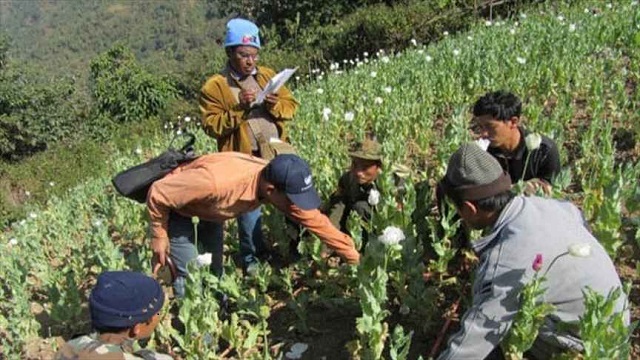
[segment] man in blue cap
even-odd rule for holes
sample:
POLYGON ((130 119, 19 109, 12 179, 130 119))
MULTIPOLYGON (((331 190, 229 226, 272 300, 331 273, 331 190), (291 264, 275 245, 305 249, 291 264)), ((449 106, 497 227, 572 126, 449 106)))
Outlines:
POLYGON ((109 271, 101 274, 98 278, 97 283, 90 295, 89 303, 92 325, 96 332, 90 335, 86 335, 72 340, 65 344, 55 355, 56 360, 86 359, 105 360, 153 359, 158 360, 173 359, 169 356, 148 350, 132 351, 135 340, 150 337, 160 320, 160 315, 165 299, 163 291, 159 283, 154 279, 141 273, 126 271, 109 271))
MULTIPOLYGON (((248 20, 238 18, 228 21, 224 45, 229 60, 223 70, 208 79, 201 90, 200 107, 202 114, 202 122, 205 132, 217 140, 219 151, 234 151, 269 159, 274 155, 268 152, 272 139, 277 139, 282 142, 288 141, 285 123, 292 119, 298 107, 298 103, 286 87, 280 88, 276 93, 268 94, 263 104, 254 104, 258 92, 265 87, 270 79, 275 76, 275 72, 267 67, 257 66, 261 46, 258 27, 248 20)), ((257 265, 257 256, 266 251, 262 236, 260 207, 238 216, 238 229, 240 241, 240 250, 245 268, 257 265)), ((181 220, 186 226, 190 226, 190 219, 180 219, 178 215, 174 215, 176 221, 181 220)))
POLYGON ((223 246, 223 222, 254 210, 264 203, 272 204, 294 222, 304 226, 349 263, 359 263, 359 255, 351 238, 334 227, 329 219, 318 210, 321 203, 314 187, 310 168, 304 160, 293 154, 278 155, 269 162, 264 159, 236 152, 221 152, 202 156, 181 166, 165 177, 153 183, 148 194, 147 204, 151 226, 151 245, 155 258, 164 266, 168 255, 176 267, 177 276, 173 286, 178 297, 184 293, 184 279, 187 274, 187 264, 196 258, 198 254, 192 217, 199 217, 197 243, 202 245, 204 251, 212 254, 211 270, 219 276, 222 272, 223 246), (189 220, 188 226, 174 223, 176 215, 189 220))

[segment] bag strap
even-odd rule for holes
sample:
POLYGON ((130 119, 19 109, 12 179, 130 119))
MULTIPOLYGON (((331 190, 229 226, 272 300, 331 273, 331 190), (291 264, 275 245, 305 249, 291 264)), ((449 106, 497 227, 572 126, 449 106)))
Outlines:
POLYGON ((171 141, 169 145, 169 149, 173 149, 173 143, 179 138, 187 138, 187 142, 179 149, 182 151, 188 151, 194 145, 195 141, 195 135, 191 133, 187 132, 184 132, 180 134, 176 134, 171 141))

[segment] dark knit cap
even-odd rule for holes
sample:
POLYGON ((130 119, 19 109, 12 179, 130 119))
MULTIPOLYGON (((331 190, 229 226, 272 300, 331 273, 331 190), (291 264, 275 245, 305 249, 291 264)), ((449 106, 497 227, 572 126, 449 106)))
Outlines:
POLYGON ((138 323, 145 322, 160 311, 164 303, 164 293, 159 283, 154 279, 141 273, 126 271, 108 271, 101 274, 98 278, 97 283, 90 295, 89 304, 93 326, 97 328, 126 328, 131 327, 138 323))
POLYGON ((511 189, 511 184, 510 177, 502 168, 498 162, 493 156, 482 149, 475 143, 466 143, 459 148, 450 158, 447 169, 447 173, 441 183, 449 196, 462 200, 479 200, 500 194, 511 189))

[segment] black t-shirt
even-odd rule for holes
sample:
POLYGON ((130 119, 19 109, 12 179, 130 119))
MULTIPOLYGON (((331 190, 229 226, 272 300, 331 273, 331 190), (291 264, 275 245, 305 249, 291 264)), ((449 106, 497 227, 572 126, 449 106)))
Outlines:
POLYGON ((554 141, 543 135, 541 143, 538 149, 533 150, 528 161, 529 152, 525 143, 525 137, 530 133, 519 126, 521 138, 517 148, 514 153, 506 153, 498 148, 489 147, 487 151, 497 159, 504 170, 508 172, 514 184, 521 180, 526 181, 535 178, 539 178, 551 183, 560 171, 561 169, 558 149, 554 141), (524 168, 526 162, 526 170, 524 168))

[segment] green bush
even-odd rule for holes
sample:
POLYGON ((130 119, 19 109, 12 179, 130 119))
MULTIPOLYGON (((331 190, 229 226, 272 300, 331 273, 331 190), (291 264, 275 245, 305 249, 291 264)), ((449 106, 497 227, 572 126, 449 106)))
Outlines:
POLYGON ((93 60, 90 65, 91 91, 98 114, 112 119, 118 123, 136 121, 159 114, 165 107, 168 101, 176 96, 176 90, 166 77, 160 77, 147 72, 138 65, 132 52, 123 45, 117 45, 93 60))
POLYGON ((74 85, 71 79, 47 79, 25 67, 16 65, 10 62, 7 55, 9 47, 7 38, 0 36, 0 100, 0 158, 12 161, 18 160, 35 152, 45 149, 52 143, 73 134, 74 123, 75 119, 74 112, 70 99, 74 93, 74 85))

